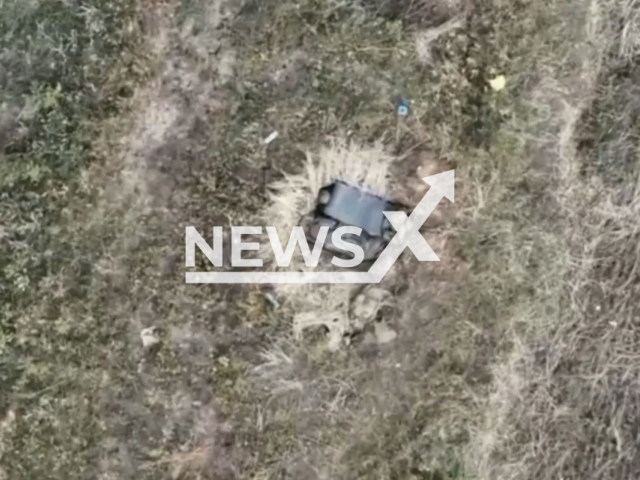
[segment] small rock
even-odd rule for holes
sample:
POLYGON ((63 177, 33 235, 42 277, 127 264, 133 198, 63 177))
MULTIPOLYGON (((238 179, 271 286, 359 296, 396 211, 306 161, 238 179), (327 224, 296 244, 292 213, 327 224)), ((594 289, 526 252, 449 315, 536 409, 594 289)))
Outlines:
POLYGON ((6 414, 4 418, 0 422, 0 432, 7 432, 15 427, 16 421, 16 416, 14 410, 10 409, 6 414))
POLYGON ((144 348, 150 348, 160 343, 160 339, 157 333, 157 327, 150 327, 141 331, 140 336, 142 343, 144 348))
POLYGON ((348 318, 339 311, 321 313, 315 312, 307 312, 299 313, 294 316, 294 335, 297 339, 301 339, 304 330, 311 327, 321 326, 325 326, 328 331, 328 347, 330 351, 337 351, 342 344, 349 325, 348 318))
POLYGON ((392 341, 397 337, 397 333, 387 325, 382 322, 376 322, 374 326, 374 331, 377 343, 380 344, 384 344, 388 343, 392 341))
POLYGON ((147 457, 148 457, 153 460, 155 460, 161 458, 165 451, 161 448, 156 448, 158 449, 154 449, 147 452, 147 457))
POLYGON ((367 290, 356 298, 353 303, 351 312, 355 319, 365 323, 374 319, 378 312, 383 306, 392 304, 392 294, 386 290, 374 287, 367 290))

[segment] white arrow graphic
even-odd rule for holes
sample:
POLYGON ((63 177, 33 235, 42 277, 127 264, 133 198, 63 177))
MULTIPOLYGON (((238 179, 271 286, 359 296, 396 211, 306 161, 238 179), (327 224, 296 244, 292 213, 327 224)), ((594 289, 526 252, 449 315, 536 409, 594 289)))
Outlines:
POLYGON ((396 234, 368 272, 186 272, 186 283, 267 283, 271 284, 286 283, 351 283, 355 284, 374 283, 379 283, 389 271, 404 249, 408 247, 420 261, 439 261, 438 257, 421 234, 419 230, 444 197, 454 203, 454 169, 422 179, 431 186, 409 217, 403 212, 399 211, 383 212, 396 231, 396 234))
POLYGON ((389 270, 406 247, 410 248, 419 261, 439 261, 438 257, 421 234, 419 230, 440 202, 443 197, 454 203, 454 169, 421 179, 432 186, 408 218, 404 212, 383 212, 396 230, 397 233, 367 273, 375 277, 375 283, 379 283, 389 270))

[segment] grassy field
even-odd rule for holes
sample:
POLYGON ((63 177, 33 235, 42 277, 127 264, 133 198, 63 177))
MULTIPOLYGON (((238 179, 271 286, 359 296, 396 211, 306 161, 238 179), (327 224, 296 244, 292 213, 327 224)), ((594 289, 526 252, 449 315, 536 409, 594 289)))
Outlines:
POLYGON ((289 479, 293 480, 632 479, 640 477, 639 361, 640 235, 640 5, 634 0, 88 0, 0 0, 0 343, 0 479, 289 479), (377 322, 351 338, 351 312, 360 290, 335 286, 282 288, 282 308, 275 309, 257 286, 185 285, 184 227, 191 224, 204 233, 215 225, 291 225, 312 200, 314 179, 331 177, 339 169, 411 204, 427 191, 419 177, 456 168, 456 203, 442 202, 423 232, 442 262, 419 263, 408 250, 381 285, 393 299, 380 315, 396 336, 389 342, 376 341, 377 322), (327 311, 343 320, 339 329, 298 328, 302 318, 318 318, 327 311), (140 334, 152 327, 160 343, 144 349, 140 334), (410 101, 406 119, 395 112, 399 99, 410 101), (261 140, 276 130, 279 137, 266 147, 261 140))

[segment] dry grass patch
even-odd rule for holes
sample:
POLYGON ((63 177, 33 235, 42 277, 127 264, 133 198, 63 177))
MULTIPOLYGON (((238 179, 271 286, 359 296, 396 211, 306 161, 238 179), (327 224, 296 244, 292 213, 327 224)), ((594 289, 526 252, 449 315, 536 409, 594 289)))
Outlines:
MULTIPOLYGON (((517 273, 532 293, 515 304, 509 315, 500 321, 506 328, 503 359, 495 364, 492 391, 485 409, 485 419, 470 444, 471 461, 480 478, 522 479, 541 478, 634 478, 639 473, 635 439, 636 409, 632 404, 635 393, 631 386, 637 367, 631 344, 636 341, 633 320, 637 315, 634 296, 638 253, 636 168, 622 165, 632 178, 631 184, 611 183, 620 174, 618 168, 610 169, 601 179, 594 175, 592 150, 581 148, 581 137, 585 122, 601 134, 614 134, 618 146, 632 151, 637 148, 634 123, 626 121, 628 110, 602 108, 603 99, 632 94, 633 88, 623 81, 613 82, 611 75, 622 58, 614 54, 625 39, 615 18, 629 18, 626 2, 590 2, 570 14, 585 18, 582 42, 572 44, 575 73, 559 62, 564 70, 534 96, 537 112, 551 111, 547 128, 539 131, 531 155, 534 176, 548 175, 543 188, 539 182, 530 183, 541 202, 534 203, 536 221, 524 230, 540 236, 509 262, 511 274, 517 273), (615 131, 603 129, 601 125, 616 125, 615 131), (603 78, 608 88, 598 88, 603 78), (592 109, 592 101, 601 108, 592 109)), ((595 149, 608 146, 599 140, 591 145, 595 149)), ((502 272, 503 279, 516 278, 502 272)))

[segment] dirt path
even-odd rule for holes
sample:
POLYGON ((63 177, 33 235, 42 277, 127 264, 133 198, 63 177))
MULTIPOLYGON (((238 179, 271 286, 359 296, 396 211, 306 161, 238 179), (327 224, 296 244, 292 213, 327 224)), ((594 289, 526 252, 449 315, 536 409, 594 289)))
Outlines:
POLYGON ((200 18, 199 33, 194 35, 194 21, 177 24, 177 5, 168 2, 147 13, 145 28, 152 33, 147 40, 154 72, 150 80, 135 91, 126 116, 114 119, 106 126, 100 150, 106 162, 87 173, 88 182, 101 189, 101 197, 88 222, 92 224, 115 218, 117 234, 98 263, 94 289, 109 307, 115 320, 114 329, 125 335, 116 341, 114 355, 107 355, 100 387, 98 409, 105 426, 98 478, 175 478, 203 474, 213 478, 240 478, 252 455, 233 437, 245 424, 231 427, 228 416, 238 413, 230 406, 235 399, 232 387, 240 369, 225 353, 239 340, 252 342, 251 336, 238 332, 228 333, 233 310, 227 303, 228 292, 208 289, 198 292, 185 288, 179 249, 184 226, 197 217, 190 194, 198 186, 197 171, 210 167, 200 160, 209 146, 208 117, 215 110, 226 108, 220 88, 227 80, 233 60, 233 49, 225 48, 215 32, 229 13, 222 2, 209 3, 200 18), (156 347, 145 348, 140 336, 145 329, 161 342, 156 347))

